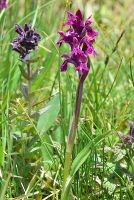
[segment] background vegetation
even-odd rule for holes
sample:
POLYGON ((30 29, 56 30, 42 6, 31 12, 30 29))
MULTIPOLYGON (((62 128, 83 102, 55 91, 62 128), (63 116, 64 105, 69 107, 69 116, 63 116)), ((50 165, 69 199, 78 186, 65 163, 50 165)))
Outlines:
POLYGON ((133 64, 134 40, 134 5, 133 0, 101 0, 97 1, 93 0, 75 0, 71 1, 55 0, 8 0, 8 8, 0 11, 0 107, 1 105, 0 120, 0 199, 34 199, 38 200, 45 199, 60 199, 63 172, 64 162, 65 144, 74 107, 77 84, 77 74, 72 66, 69 67, 67 73, 60 73, 59 68, 61 61, 60 54, 70 51, 65 44, 60 50, 56 45, 58 38, 57 32, 66 18, 65 10, 70 10, 74 13, 79 7, 83 12, 86 18, 92 14, 93 24, 94 28, 99 32, 95 46, 98 56, 91 58, 92 64, 90 72, 84 86, 84 92, 78 130, 74 152, 75 161, 72 166, 71 177, 73 177, 72 188, 72 199, 76 199, 85 200, 89 199, 94 200, 102 199, 121 200, 134 199, 134 153, 133 144, 128 145, 119 137, 118 132, 120 131, 127 134, 130 126, 128 121, 134 121, 134 68, 133 64), (16 34, 13 27, 16 22, 22 25, 29 22, 41 35, 41 40, 37 51, 32 55, 36 62, 32 64, 32 69, 40 68, 40 73, 32 83, 32 90, 31 94, 32 102, 32 116, 28 116, 27 105, 27 93, 26 89, 27 83, 21 75, 19 67, 22 63, 18 60, 18 55, 11 50, 10 42, 15 38, 16 34))

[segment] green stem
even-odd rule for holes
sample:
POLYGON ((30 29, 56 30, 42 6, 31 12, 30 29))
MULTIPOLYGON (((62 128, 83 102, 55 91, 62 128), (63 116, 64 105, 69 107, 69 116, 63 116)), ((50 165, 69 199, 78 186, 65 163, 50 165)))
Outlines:
POLYGON ((31 74, 30 65, 28 62, 27 67, 27 73, 29 78, 28 81, 28 111, 29 117, 31 114, 31 107, 32 109, 31 100, 31 79, 30 81, 31 74))
POLYGON ((76 134, 78 123, 79 116, 80 112, 81 101, 82 97, 83 87, 84 80, 80 78, 78 86, 77 93, 75 108, 74 114, 70 130, 68 138, 66 151, 65 156, 64 170, 63 183, 63 187, 62 196, 63 194, 65 189, 65 185, 67 180, 67 178, 69 175, 72 162, 72 154, 75 140, 76 134))

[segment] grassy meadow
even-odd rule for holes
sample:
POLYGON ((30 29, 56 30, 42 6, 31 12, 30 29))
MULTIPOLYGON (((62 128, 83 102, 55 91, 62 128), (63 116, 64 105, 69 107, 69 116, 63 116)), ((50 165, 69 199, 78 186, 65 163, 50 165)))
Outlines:
POLYGON ((80 114, 76 138, 73 150, 73 160, 69 176, 68 183, 70 191, 65 199, 72 200, 134 200, 134 123, 133 126, 133 137, 129 143, 130 127, 134 121, 134 30, 134 4, 133 0, 68 0, 8 0, 8 8, 0 10, 0 122, 0 200, 24 200, 28 199, 33 200, 60 200, 62 189, 64 165, 67 138, 71 124, 75 104, 78 81, 78 74, 71 64, 66 72, 60 72, 60 66, 62 62, 61 54, 69 52, 69 47, 65 44, 59 48, 56 44, 59 38, 58 31, 62 29, 62 24, 67 20, 66 11, 70 11, 74 14, 79 8, 86 18, 92 14, 92 25, 99 34, 96 38, 94 46, 98 56, 90 56, 91 62, 91 69, 84 83, 84 87, 80 114), (27 68, 20 60, 18 55, 12 48, 10 43, 17 35, 14 29, 16 23, 22 26, 26 23, 30 24, 41 36, 38 48, 32 54, 31 68, 34 73, 38 69, 36 76, 31 82, 31 86, 29 94, 27 89, 29 82, 23 77, 23 69, 27 68), (28 104, 29 97, 31 102, 31 112, 29 115, 28 104), (121 133, 123 133, 127 136, 121 137, 121 133))

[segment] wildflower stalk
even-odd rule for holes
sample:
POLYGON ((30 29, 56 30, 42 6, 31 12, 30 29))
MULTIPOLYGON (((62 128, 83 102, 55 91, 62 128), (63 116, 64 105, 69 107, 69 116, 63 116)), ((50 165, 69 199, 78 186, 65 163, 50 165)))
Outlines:
MULTIPOLYGON (((21 73, 23 76, 28 82, 28 111, 29 117, 31 114, 31 107, 32 109, 31 100, 31 84, 33 78, 38 74, 38 70, 37 69, 33 75, 32 73, 30 63, 31 60, 29 60, 31 52, 36 50, 37 45, 38 47, 38 42, 39 42, 41 38, 39 33, 36 32, 34 28, 31 28, 31 26, 27 24, 24 25, 24 27, 19 26, 21 25, 15 24, 15 31, 18 35, 18 37, 14 39, 11 43, 12 47, 12 49, 18 53, 20 57, 20 61, 27 66, 26 71, 25 70, 23 67, 19 66, 21 73)), ((34 26, 34 21, 33 24, 34 26)))
POLYGON ((85 79, 83 75, 82 77, 80 77, 77 90, 76 99, 75 108, 72 122, 70 130, 68 137, 66 152, 65 157, 64 171, 63 182, 63 193, 64 191, 66 182, 70 172, 72 161, 72 154, 75 141, 76 133, 77 130, 79 117, 81 104, 83 89, 83 84, 85 79))
POLYGON ((61 46, 63 42, 68 44, 69 45, 71 50, 69 54, 64 54, 60 57, 64 58, 64 60, 60 68, 62 72, 66 71, 68 67, 68 63, 74 65, 76 71, 78 71, 79 75, 79 82, 77 92, 75 108, 72 122, 68 138, 65 157, 64 171, 63 182, 62 199, 66 200, 66 197, 64 198, 65 187, 70 171, 72 163, 72 154, 75 140, 78 123, 79 116, 82 96, 83 86, 84 81, 86 78, 90 69, 90 59, 88 55, 96 55, 96 51, 94 50, 93 43, 95 42, 95 38, 98 34, 91 26, 92 21, 91 20, 91 16, 87 18, 85 22, 84 23, 84 18, 80 10, 76 10, 78 11, 74 14, 70 12, 67 12, 68 20, 63 24, 63 28, 64 27, 68 26, 69 28, 65 31, 58 31, 60 38, 57 43, 57 45, 61 46))
POLYGON ((75 139, 76 135, 76 134, 78 123, 79 116, 81 103, 83 87, 83 81, 80 79, 78 86, 77 93, 75 108, 75 110, 72 123, 71 125, 70 132, 68 137, 66 153, 65 158, 64 172, 63 185, 63 189, 64 191, 65 184, 70 171, 72 160, 72 153, 75 139))
POLYGON ((31 75, 30 63, 27 63, 27 67, 28 81, 28 113, 30 117, 31 113, 31 107, 32 109, 31 100, 31 77, 30 79, 31 75))

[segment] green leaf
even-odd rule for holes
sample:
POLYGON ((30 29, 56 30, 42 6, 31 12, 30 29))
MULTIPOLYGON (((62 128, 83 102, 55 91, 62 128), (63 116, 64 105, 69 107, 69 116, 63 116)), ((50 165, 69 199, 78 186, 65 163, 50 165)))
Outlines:
POLYGON ((89 142, 85 147, 77 156, 74 160, 72 164, 71 169, 70 175, 72 176, 76 175, 75 174, 81 166, 86 160, 89 156, 90 154, 90 150, 96 148, 96 147, 100 141, 101 141, 110 133, 107 133, 98 135, 94 140, 89 141, 89 142))
POLYGON ((49 101, 45 108, 41 111, 42 113, 39 118, 37 125, 37 130, 41 136, 41 148, 43 160, 45 170, 49 170, 50 169, 53 162, 53 145, 51 140, 48 134, 45 132, 49 130, 49 129, 54 123, 57 117, 60 110, 60 104, 59 95, 56 95, 54 98, 49 101), (46 134, 43 134, 44 133, 46 134))
POLYGON ((108 133, 98 135, 96 138, 90 141, 89 142, 84 148, 77 156, 74 160, 72 164, 70 174, 68 178, 67 177, 67 181, 66 183, 64 192, 62 198, 62 200, 67 200, 68 198, 69 193, 71 185, 72 180, 74 176, 79 169, 86 160, 90 155, 91 149, 97 148, 96 147, 100 141, 102 141, 105 137, 109 135, 109 132, 106 132, 108 133))
POLYGON ((49 130, 49 129, 54 123, 57 117, 60 110, 60 104, 59 95, 57 95, 52 99, 50 100, 40 116, 37 124, 37 131, 41 134, 42 134, 48 130, 49 130))
POLYGON ((64 144, 64 137, 61 126, 59 127, 53 132, 52 137, 53 141, 54 141, 60 144, 64 144))
POLYGON ((110 180, 109 182, 107 178, 104 178, 104 180, 103 187, 108 191, 109 195, 112 195, 114 192, 116 188, 116 184, 110 182, 110 180))
POLYGON ((1 140, 0 141, 0 167, 3 166, 3 160, 4 158, 2 145, 1 140))
POLYGON ((46 171, 50 169, 53 162, 53 148, 52 143, 48 134, 44 134, 42 139, 42 143, 41 148, 43 160, 44 167, 46 171))

